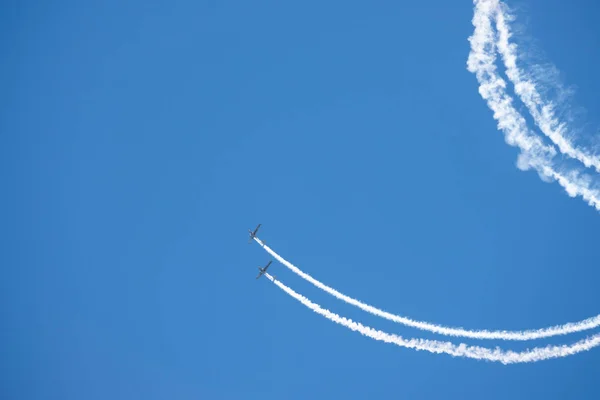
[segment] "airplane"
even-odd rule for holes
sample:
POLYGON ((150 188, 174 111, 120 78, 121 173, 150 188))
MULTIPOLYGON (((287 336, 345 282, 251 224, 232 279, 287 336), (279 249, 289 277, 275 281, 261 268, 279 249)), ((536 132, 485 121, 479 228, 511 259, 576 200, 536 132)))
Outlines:
POLYGON ((250 230, 248 230, 248 231, 250 235, 248 243, 250 243, 254 237, 255 237, 257 232, 261 225, 262 224, 258 224, 258 225, 253 232, 250 230))
POLYGON ((264 268, 258 267, 259 271, 260 271, 256 279, 260 278, 267 270, 272 262, 273 261, 269 261, 267 265, 264 268))

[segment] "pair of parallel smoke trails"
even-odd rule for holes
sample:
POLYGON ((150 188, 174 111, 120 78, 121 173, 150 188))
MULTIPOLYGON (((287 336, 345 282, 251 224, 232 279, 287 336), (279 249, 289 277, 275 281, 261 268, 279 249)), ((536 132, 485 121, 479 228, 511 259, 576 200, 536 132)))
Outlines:
MULTIPOLYGON (((580 196, 590 205, 600 210, 600 189, 592 184, 593 180, 572 167, 562 167, 554 159, 557 154, 555 145, 562 154, 577 160, 586 166, 600 172, 600 158, 585 149, 577 149, 568 138, 566 124, 560 122, 555 113, 555 105, 545 100, 539 92, 535 82, 517 67, 517 46, 509 42, 511 35, 508 23, 512 18, 506 5, 497 0, 474 0, 473 34, 469 39, 471 49, 467 64, 468 70, 476 75, 479 85, 479 92, 493 112, 499 128, 504 134, 507 143, 520 149, 517 165, 522 170, 535 169, 543 180, 556 180, 571 197, 580 196), (539 129, 554 145, 546 146, 539 136, 529 129, 524 118, 512 105, 513 99, 506 91, 506 82, 501 78, 496 69, 497 52, 501 56, 509 79, 514 86, 514 90, 529 111, 539 129)), ((600 333, 568 345, 538 347, 520 352, 509 351, 434 340, 410 339, 376 330, 326 310, 291 289, 265 272, 265 276, 286 293, 310 309, 330 320, 373 339, 395 344, 402 347, 455 356, 498 362, 506 364, 535 362, 553 358, 561 358, 592 349, 600 345, 600 333)), ((395 315, 359 301, 343 294, 313 278, 280 256, 256 237, 255 241, 282 264, 307 281, 337 298, 372 314, 401 324, 442 335, 478 339, 492 339, 524 341, 538 339, 584 331, 600 326, 600 315, 578 322, 535 330, 519 331, 503 331, 469 330, 443 326, 395 315)))
MULTIPOLYGON (((477 346, 469 346, 465 344, 456 345, 450 342, 421 339, 406 339, 401 336, 379 331, 338 315, 310 301, 267 273, 264 275, 286 293, 313 311, 336 323, 376 340, 395 344, 402 347, 426 351, 433 353, 511 364, 536 362, 553 358, 561 358, 589 350, 600 345, 600 334, 593 335, 570 345, 539 347, 520 352, 508 351, 497 348, 493 349, 477 346)), ((528 340, 572 333, 592 329, 600 325, 600 315, 580 322, 528 331, 474 331, 442 326, 415 320, 389 313, 345 295, 313 278, 283 258, 269 247, 264 244, 259 238, 255 237, 255 241, 277 260, 293 272, 314 285, 337 298, 372 314, 409 326, 439 334, 451 336, 483 339, 528 340)))

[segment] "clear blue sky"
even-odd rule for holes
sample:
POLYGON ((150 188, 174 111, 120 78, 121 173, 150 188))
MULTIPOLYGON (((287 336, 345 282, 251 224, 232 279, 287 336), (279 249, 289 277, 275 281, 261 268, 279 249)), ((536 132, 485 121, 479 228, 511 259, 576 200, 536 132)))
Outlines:
MULTIPOLYGON (((579 320, 600 313, 598 258, 600 214, 579 199, 570 199, 557 184, 543 183, 534 172, 520 172, 515 166, 517 151, 506 144, 466 67, 473 10, 471 1, 390 2, 166 1, 104 1, 4 2, 0 19, 0 119, 3 246, 0 275, 1 399, 138 399, 505 398, 597 399, 600 388, 600 348, 566 359, 511 366, 419 353, 368 339, 315 315, 264 279, 255 281, 256 268, 270 259, 256 244, 247 245, 247 230, 262 222, 261 238, 299 267, 348 294, 388 310, 418 319, 467 328, 526 329, 579 320)), ((529 0, 510 4, 522 6, 518 16, 547 58, 560 68, 566 83, 577 85, 576 104, 586 108, 593 135, 599 109, 600 9, 596 1, 529 0)), ((327 308, 377 328, 409 336, 435 337, 369 316, 313 288, 276 263, 271 268, 282 281, 327 308)), ((535 343, 512 343, 513 350, 534 347, 535 343)), ((560 338, 568 344, 586 335, 560 338)), ((469 341, 481 345, 512 344, 469 341)))

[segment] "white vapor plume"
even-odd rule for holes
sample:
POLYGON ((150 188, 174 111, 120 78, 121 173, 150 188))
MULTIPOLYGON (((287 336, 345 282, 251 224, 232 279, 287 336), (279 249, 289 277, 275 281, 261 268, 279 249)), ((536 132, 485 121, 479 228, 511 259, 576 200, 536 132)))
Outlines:
POLYGON ((269 274, 265 273, 265 276, 286 293, 316 313, 334 322, 370 338, 408 348, 427 351, 436 354, 447 354, 452 356, 499 362, 503 364, 528 363, 569 356, 592 349, 600 344, 600 334, 594 335, 570 345, 540 347, 520 352, 506 351, 499 348, 493 349, 476 346, 469 346, 465 344, 456 345, 450 342, 421 339, 405 339, 399 335, 391 334, 371 328, 322 308, 277 280, 273 279, 269 274))
POLYGON ((265 244, 255 236, 254 240, 272 256, 282 264, 299 276, 312 284, 340 300, 357 307, 364 311, 391 321, 419 329, 442 335, 478 339, 493 339, 522 341, 538 339, 584 331, 600 326, 600 315, 578 322, 572 323, 534 330, 518 331, 510 331, 466 330, 461 328, 447 327, 426 322, 413 320, 409 318, 395 315, 372 306, 350 297, 322 283, 300 269, 282 257, 265 244))
POLYGON ((471 46, 471 51, 468 58, 467 67, 469 71, 475 74, 480 85, 479 92, 493 112, 499 128, 505 135, 505 140, 512 146, 518 147, 521 151, 517 165, 521 170, 535 169, 543 180, 555 179, 571 197, 579 195, 591 205, 600 211, 600 190, 591 187, 590 179, 582 176, 576 171, 562 172, 555 169, 552 160, 556 154, 554 147, 545 145, 540 138, 529 130, 525 120, 512 105, 512 99, 506 92, 506 83, 499 75, 496 70, 496 36, 491 23, 491 17, 493 13, 499 6, 499 0, 474 0, 475 8, 474 16, 472 21, 475 28, 473 34, 469 39, 471 46))
POLYGON ((561 123, 555 115, 555 104, 545 102, 537 89, 536 84, 527 78, 523 71, 517 67, 517 44, 509 42, 512 35, 508 24, 513 18, 508 12, 505 4, 495 1, 495 7, 485 10, 493 13, 487 17, 495 18, 498 35, 497 42, 497 48, 502 57, 508 78, 514 85, 515 91, 528 109, 536 124, 540 129, 559 149, 563 153, 581 162, 587 167, 593 167, 600 173, 600 159, 582 150, 577 150, 565 135, 567 128, 566 123, 561 123))

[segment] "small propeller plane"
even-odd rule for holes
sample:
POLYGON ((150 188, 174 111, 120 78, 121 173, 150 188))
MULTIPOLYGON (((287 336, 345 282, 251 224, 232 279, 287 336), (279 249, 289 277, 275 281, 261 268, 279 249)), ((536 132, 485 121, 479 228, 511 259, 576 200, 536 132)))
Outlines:
POLYGON ((260 278, 266 272, 270 265, 271 265, 272 261, 269 261, 267 265, 263 268, 262 267, 258 267, 259 271, 260 271, 256 279, 260 278))
POLYGON ((261 225, 262 224, 258 224, 258 225, 253 232, 249 229, 248 231, 250 235, 248 243, 250 243, 255 237, 257 232, 261 225))

